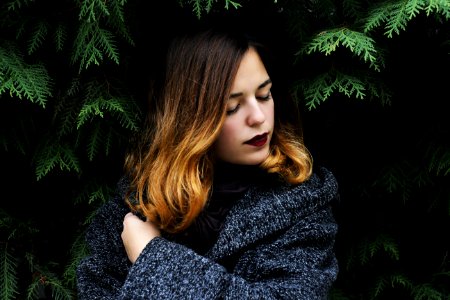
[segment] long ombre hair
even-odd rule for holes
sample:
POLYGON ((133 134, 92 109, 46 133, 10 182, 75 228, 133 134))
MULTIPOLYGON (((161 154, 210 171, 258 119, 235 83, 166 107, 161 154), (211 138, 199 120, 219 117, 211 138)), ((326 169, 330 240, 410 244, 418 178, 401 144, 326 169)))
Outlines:
MULTIPOLYGON (((181 37, 172 42, 168 52, 164 80, 160 83, 160 88, 154 87, 151 93, 151 99, 146 129, 138 146, 126 156, 125 169, 131 180, 130 191, 125 198, 131 209, 139 212, 165 232, 176 233, 185 230, 194 220, 202 210, 207 202, 211 191, 215 163, 212 148, 221 131, 226 115, 226 102, 229 97, 234 79, 243 56, 250 47, 254 47, 262 58, 260 45, 249 40, 246 36, 235 33, 218 30, 209 30, 198 34, 181 37)), ((287 183, 298 184, 308 179, 312 171, 312 158, 303 143, 301 135, 292 124, 283 121, 281 115, 277 111, 277 103, 275 98, 276 123, 271 143, 270 156, 259 166, 271 173, 278 173, 287 183)))

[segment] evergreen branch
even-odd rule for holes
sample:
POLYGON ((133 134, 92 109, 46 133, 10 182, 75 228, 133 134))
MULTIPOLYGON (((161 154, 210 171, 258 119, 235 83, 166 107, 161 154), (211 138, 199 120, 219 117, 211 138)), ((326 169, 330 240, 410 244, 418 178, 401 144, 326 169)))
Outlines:
POLYGON ((42 64, 28 65, 25 62, 18 49, 11 45, 6 45, 6 48, 0 46, 0 95, 9 90, 10 95, 18 97, 21 100, 23 96, 34 103, 36 102, 43 107, 45 107, 47 98, 51 96, 51 89, 52 81, 45 68, 42 64))
POLYGON ((94 116, 100 116, 102 119, 104 115, 104 112, 102 108, 104 107, 103 103, 107 101, 102 97, 97 97, 99 98, 94 98, 92 99, 88 102, 84 104, 78 115, 77 128, 78 129, 85 124, 94 118, 94 116))
POLYGON ((432 13, 441 14, 448 20, 450 19, 450 4, 448 0, 428 0, 426 4, 424 9, 426 13, 427 16, 431 15, 432 13))
POLYGON ((73 64, 80 60, 80 64, 79 73, 83 68, 86 69, 92 64, 99 65, 103 60, 104 53, 117 64, 119 64, 119 57, 118 50, 115 44, 114 35, 106 29, 102 29, 95 23, 83 22, 80 26, 76 37, 74 43, 75 48, 71 58, 72 65, 73 64))
POLYGON ((410 179, 414 177, 414 169, 406 160, 395 165, 387 167, 383 169, 381 174, 377 180, 373 183, 373 187, 378 185, 385 189, 388 193, 392 193, 399 192, 402 196, 403 201, 406 202, 410 198, 412 186, 412 180, 410 179))
POLYGON ((230 6, 231 5, 236 9, 240 8, 242 5, 234 1, 229 0, 225 0, 225 9, 227 9, 228 10, 230 6))
POLYGON ((64 98, 55 105, 55 110, 53 118, 53 121, 56 125, 56 133, 59 139, 63 137, 67 135, 75 130, 75 125, 77 117, 77 112, 79 109, 79 103, 76 98, 64 98))
MULTIPOLYGON (((195 15, 196 15, 198 19, 200 19, 204 10, 207 14, 211 11, 213 4, 213 3, 217 2, 217 0, 180 0, 178 1, 181 6, 185 3, 192 6, 192 10, 195 15)), ((227 11, 230 7, 230 5, 237 9, 242 5, 236 1, 228 0, 224 0, 225 2, 224 6, 227 11)))
POLYGON ((385 28, 388 30, 384 33, 390 38, 393 36, 393 32, 394 32, 399 35, 400 31, 407 29, 406 28, 407 23, 411 18, 409 14, 408 15, 407 6, 404 2, 401 2, 397 3, 393 3, 391 7, 391 12, 389 17, 387 20, 385 28))
POLYGON ((120 124, 125 128, 135 132, 139 130, 138 122, 139 112, 137 107, 132 99, 123 97, 114 97, 105 103, 105 108, 110 111, 112 115, 116 117, 120 124))
POLYGON ((94 158, 98 152, 98 147, 104 143, 103 139, 104 133, 101 128, 100 123, 97 123, 90 131, 90 135, 87 146, 88 148, 87 153, 88 151, 88 157, 91 162, 94 158))
POLYGON ((96 181, 90 181, 83 189, 81 193, 75 198, 74 203, 87 203, 91 205, 94 204, 102 204, 106 202, 113 194, 115 190, 107 185, 106 183, 100 183, 96 181))
POLYGON ((320 75, 305 84, 297 84, 297 89, 296 94, 299 94, 298 88, 302 88, 306 104, 309 110, 315 109, 317 105, 318 105, 325 101, 336 91, 350 97, 354 96, 362 100, 365 96, 365 85, 359 78, 335 71, 331 71, 320 75))
POLYGON ((35 52, 44 42, 46 36, 48 32, 48 26, 49 26, 46 21, 42 21, 38 22, 34 30, 28 43, 28 48, 27 50, 29 55, 35 52))
POLYGON ((69 145, 65 144, 61 144, 55 141, 47 143, 43 142, 46 146, 40 146, 40 147, 36 154, 36 171, 35 171, 37 180, 39 180, 49 173, 53 169, 57 166, 59 166, 60 170, 75 171, 79 173, 81 169, 80 168, 79 162, 73 148, 69 145))
POLYGON ((67 38, 67 33, 66 28, 64 24, 59 24, 56 28, 55 30, 54 37, 56 51, 62 51, 63 48, 67 38))
POLYGON ((336 51, 337 48, 341 45, 349 49, 353 53, 362 58, 365 62, 369 62, 371 67, 373 67, 376 71, 380 71, 377 60, 377 52, 374 46, 375 43, 373 39, 363 33, 351 30, 347 28, 338 28, 320 32, 316 36, 299 51, 295 55, 308 54, 316 52, 324 53, 327 56, 336 51))
POLYGON ((97 43, 103 50, 111 60, 112 60, 117 64, 119 64, 119 57, 118 50, 115 44, 114 37, 114 36, 110 31, 103 29, 99 28, 99 31, 97 37, 97 43))
POLYGON ((412 293, 411 293, 414 299, 415 300, 440 300, 444 299, 445 295, 434 288, 433 288, 431 284, 427 283, 423 284, 421 284, 416 286, 412 289, 412 293))
POLYGON ((75 288, 76 284, 77 275, 76 270, 81 260, 88 255, 88 250, 87 246, 85 242, 85 232, 83 232, 77 236, 74 242, 71 247, 70 252, 70 260, 64 271, 63 276, 65 285, 75 288))
POLYGON ((65 287, 61 280, 53 273, 34 264, 34 274, 33 279, 27 290, 27 299, 38 299, 39 294, 39 290, 45 288, 50 288, 51 292, 52 299, 59 300, 70 300, 74 299, 74 294, 69 288, 65 287))
POLYGON ((386 287, 388 283, 388 282, 383 276, 379 276, 376 281, 373 289, 371 289, 371 299, 376 299, 382 294, 386 287))
POLYGON ((394 33, 398 34, 402 31, 406 30, 407 23, 417 16, 423 11, 428 16, 434 13, 443 15, 446 19, 450 19, 450 6, 448 0, 409 0, 407 1, 399 1, 395 2, 389 1, 379 4, 370 10, 366 19, 363 31, 367 33, 380 26, 385 22, 385 35, 392 39, 394 33))
POLYGON ((106 5, 105 6, 106 1, 100 0, 82 0, 81 3, 80 11, 79 16, 79 20, 83 20, 84 19, 88 22, 94 22, 98 21, 97 15, 100 15, 101 12, 105 16, 109 16, 109 11, 106 5))
POLYGON ((35 1, 33 0, 11 0, 7 5, 8 10, 11 11, 15 11, 19 10, 22 6, 28 6, 30 2, 31 3, 35 1))
POLYGON ((134 46, 135 44, 133 40, 125 23, 125 16, 124 11, 123 9, 126 1, 122 0, 116 0, 108 2, 111 6, 111 15, 110 17, 106 19, 108 25, 109 25, 115 29, 130 45, 134 46))
POLYGON ((393 238, 384 234, 378 234, 374 240, 364 239, 359 245, 359 258, 361 265, 365 264, 379 252, 382 250, 390 256, 393 260, 399 260, 400 256, 398 246, 393 238))
POLYGON ((403 274, 394 274, 390 276, 391 285, 392 287, 397 286, 399 286, 408 290, 412 290, 413 286, 413 285, 412 281, 403 274))
POLYGON ((136 112, 137 108, 135 107, 130 107, 134 103, 129 99, 118 97, 112 97, 108 99, 101 97, 91 98, 88 102, 84 104, 78 115, 77 128, 78 129, 86 123, 91 120, 96 116, 103 118, 105 112, 107 111, 111 113, 111 115, 115 116, 123 127, 135 131, 139 130, 138 129, 136 112))
POLYGON ((9 253, 7 243, 3 244, 0 244, 0 289, 0 293, 1 299, 7 300, 11 299, 15 299, 15 296, 19 293, 18 288, 17 268, 18 264, 18 260, 13 255, 9 253))
POLYGON ((429 162, 428 170, 431 172, 435 172, 436 175, 439 176, 441 175, 446 176, 450 173, 450 149, 440 146, 431 145, 427 151, 427 155, 429 162))

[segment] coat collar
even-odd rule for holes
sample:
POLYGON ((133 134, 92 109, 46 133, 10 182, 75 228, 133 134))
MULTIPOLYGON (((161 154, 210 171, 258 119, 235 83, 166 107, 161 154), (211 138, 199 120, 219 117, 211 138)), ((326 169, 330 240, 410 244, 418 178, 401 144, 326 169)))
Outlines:
POLYGON ((230 256, 258 241, 267 237, 275 232, 288 228, 319 207, 326 205, 333 199, 337 197, 337 193, 338 187, 335 179, 331 172, 321 167, 318 173, 313 174, 306 182, 296 186, 290 186, 284 185, 277 188, 257 187, 251 187, 248 191, 236 204, 230 211, 225 221, 223 230, 221 232, 216 243, 206 255, 215 260, 219 260, 225 257, 230 256))

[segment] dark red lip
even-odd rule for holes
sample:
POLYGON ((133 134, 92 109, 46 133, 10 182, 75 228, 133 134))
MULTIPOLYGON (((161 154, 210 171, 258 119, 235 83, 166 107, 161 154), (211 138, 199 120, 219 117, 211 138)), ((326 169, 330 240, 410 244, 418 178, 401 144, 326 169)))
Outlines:
POLYGON ((259 147, 260 147, 266 144, 266 143, 268 139, 268 135, 266 132, 265 134, 259 135, 256 136, 249 140, 244 143, 247 144, 254 146, 259 147))

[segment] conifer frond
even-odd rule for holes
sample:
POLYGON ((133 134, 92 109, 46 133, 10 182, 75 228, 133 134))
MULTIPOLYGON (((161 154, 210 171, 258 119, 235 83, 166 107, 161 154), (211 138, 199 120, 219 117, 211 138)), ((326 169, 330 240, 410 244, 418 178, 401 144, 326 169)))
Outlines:
POLYGON ((315 109, 320 104, 328 99, 334 92, 338 92, 350 97, 354 96, 359 99, 363 99, 366 95, 365 93, 366 89, 365 84, 359 78, 333 70, 331 71, 320 75, 308 82, 296 85, 296 90, 294 91, 298 99, 303 99, 299 95, 301 89, 303 93, 306 104, 309 110, 315 109))
POLYGON ((365 33, 371 31, 375 28, 381 26, 384 22, 385 35, 392 39, 394 34, 400 34, 400 32, 406 30, 406 27, 409 21, 416 17, 423 12, 428 16, 434 13, 443 15, 446 19, 450 19, 450 6, 448 0, 408 0, 406 1, 387 1, 376 6, 370 10, 368 16, 365 21, 364 30, 365 33))
POLYGON ((106 5, 106 1, 100 0, 82 0, 81 3, 80 11, 79 16, 79 20, 85 20, 90 23, 95 23, 102 15, 107 16, 110 14, 108 9, 106 5))
POLYGON ((427 283, 423 284, 417 285, 412 289, 412 295, 414 300, 441 300, 446 299, 444 294, 439 291, 432 286, 431 284, 427 283))
POLYGON ((374 286, 371 290, 371 298, 369 299, 378 299, 378 298, 383 292, 388 284, 388 282, 385 277, 381 276, 379 276, 376 281, 374 286))
MULTIPOLYGON (((203 11, 207 13, 211 11, 213 4, 214 3, 218 1, 216 0, 179 0, 179 3, 182 7, 184 3, 185 3, 192 6, 192 9, 194 13, 197 17, 199 19, 201 18, 203 11)), ((227 10, 232 6, 236 9, 237 9, 242 6, 241 5, 238 1, 226 0, 221 0, 225 2, 224 6, 227 10)))
POLYGON ((19 9, 28 5, 30 5, 28 4, 35 1, 33 0, 11 0, 7 5, 8 10, 10 11, 14 11, 19 10, 19 9))
POLYGON ((428 148, 427 152, 427 156, 429 161, 428 169, 430 172, 434 172, 437 176, 441 175, 446 176, 450 173, 450 150, 446 147, 433 145, 428 148))
POLYGON ((364 62, 369 62, 371 67, 372 67, 377 71, 381 71, 377 61, 377 51, 375 48, 375 43, 373 39, 363 33, 348 29, 349 28, 337 28, 319 32, 321 33, 315 35, 313 39, 302 48, 296 55, 305 54, 310 54, 315 52, 319 52, 323 53, 327 56, 336 51, 337 48, 341 45, 349 49, 353 53, 360 57, 364 62))
POLYGON ((70 250, 70 260, 64 271, 63 276, 65 285, 69 286, 74 288, 76 285, 76 281, 77 277, 76 270, 82 258, 86 257, 88 254, 88 250, 87 246, 85 242, 85 232, 81 232, 76 238, 70 250))
POLYGON ((402 161, 394 165, 385 167, 382 171, 379 177, 373 184, 373 186, 379 186, 386 190, 386 192, 391 193, 399 193, 402 197, 404 203, 410 199, 412 188, 412 178, 414 178, 415 170, 408 161, 402 161))
POLYGON ((55 109, 53 119, 55 126, 56 131, 56 135, 60 138, 74 132, 75 128, 74 123, 75 125, 78 113, 80 104, 77 98, 64 97, 55 105, 55 109))
POLYGON ((115 97, 107 99, 101 97, 95 98, 83 105, 78 116, 77 125, 78 129, 89 122, 94 126, 89 130, 88 153, 89 160, 92 160, 97 154, 100 146, 105 149, 105 154, 108 155, 113 143, 113 139, 117 139, 117 133, 112 126, 105 127, 103 122, 92 123, 96 116, 103 118, 105 113, 114 117, 120 124, 124 128, 134 131, 138 131, 138 118, 137 109, 130 109, 130 105, 134 104, 131 100, 127 100, 124 98, 115 97))
POLYGON ((365 264, 372 258, 382 250, 386 253, 394 260, 399 260, 400 256, 398 245, 393 238, 385 234, 379 234, 373 239, 365 239, 359 243, 359 257, 361 265, 365 264))
POLYGON ((80 172, 80 165, 77 157, 74 151, 73 146, 66 144, 61 143, 57 141, 51 140, 52 141, 43 140, 36 154, 36 168, 35 172, 37 180, 39 180, 49 173, 53 169, 57 166, 62 170, 80 172))
POLYGON ((27 50, 29 55, 33 53, 43 44, 47 34, 49 25, 45 20, 41 20, 36 24, 34 29, 28 42, 28 46, 27 50))
POLYGON ((90 121, 97 116, 103 118, 105 112, 107 112, 114 116, 124 128, 134 131, 138 130, 138 124, 140 113, 138 108, 133 100, 124 96, 116 96, 111 94, 107 83, 101 84, 94 81, 89 83, 86 89, 86 93, 85 102, 78 115, 77 127, 78 129, 86 123, 90 121))
POLYGON ((94 158, 98 152, 98 147, 100 147, 100 145, 104 145, 103 136, 104 138, 105 134, 102 130, 101 125, 102 124, 96 123, 93 128, 91 126, 90 133, 90 134, 87 146, 88 148, 87 153, 88 151, 88 157, 91 162, 94 158))
POLYGON ((34 276, 32 281, 28 288, 27 295, 27 299, 39 299, 39 291, 44 288, 49 288, 51 292, 52 299, 59 300, 70 300, 74 299, 74 294, 72 290, 66 287, 60 279, 53 273, 44 268, 34 265, 34 276))
POLYGON ((130 45, 134 46, 135 44, 125 23, 124 5, 126 1, 122 0, 115 0, 113 1, 109 1, 111 15, 107 19, 106 17, 106 22, 120 34, 130 45))
POLYGON ((119 65, 119 56, 113 34, 108 30, 100 28, 97 23, 92 23, 85 21, 80 24, 77 35, 74 42, 75 48, 71 58, 72 65, 73 64, 80 61, 79 73, 83 69, 87 69, 92 64, 99 65, 103 60, 104 55, 105 55, 119 65))
MULTIPOLYGON (((241 4, 237 3, 239 2, 229 0, 225 0, 225 9, 229 10, 230 5, 234 7, 236 9, 240 8, 241 6, 241 4)), ((276 2, 276 1, 277 0, 273 1, 276 2)))
POLYGON ((87 203, 91 205, 94 204, 99 205, 104 203, 112 196, 115 189, 111 188, 105 183, 99 182, 95 180, 88 182, 86 186, 82 190, 82 192, 78 194, 73 203, 87 203))
POLYGON ((67 39, 67 30, 65 24, 62 23, 57 25, 55 30, 54 35, 55 47, 57 52, 62 51, 65 43, 67 39))
POLYGON ((17 294, 19 293, 18 288, 18 284, 17 271, 18 261, 16 257, 9 252, 8 246, 7 242, 6 244, 1 243, 0 246, 0 298, 5 300, 14 299, 17 294))
POLYGON ((10 96, 15 96, 20 99, 25 98, 44 107, 48 98, 52 95, 51 91, 52 87, 52 80, 44 66, 41 64, 36 64, 32 65, 25 63, 24 59, 17 48, 11 44, 0 45, 0 95, 7 91, 9 91, 10 96))
POLYGON ((408 290, 411 290, 413 287, 413 282, 403 274, 394 274, 390 276, 390 280, 391 284, 392 287, 399 286, 408 290))

